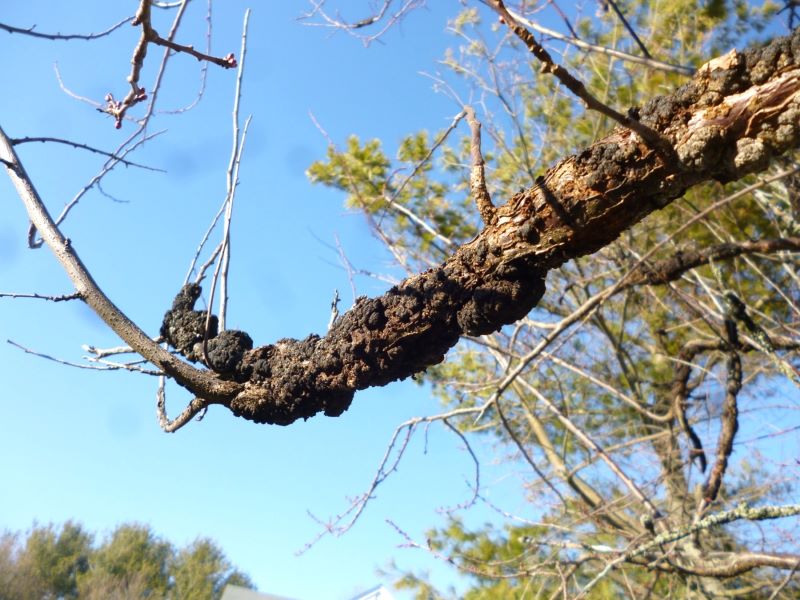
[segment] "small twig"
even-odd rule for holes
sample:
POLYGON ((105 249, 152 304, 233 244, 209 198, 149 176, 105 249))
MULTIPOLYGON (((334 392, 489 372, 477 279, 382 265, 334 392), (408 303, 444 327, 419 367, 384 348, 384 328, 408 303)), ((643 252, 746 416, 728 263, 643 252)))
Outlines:
POLYGON ((352 301, 355 302, 357 295, 355 277, 356 273, 362 273, 362 271, 357 271, 349 260, 338 236, 339 235, 334 235, 335 244, 335 248, 338 254, 341 265, 343 266, 347 274, 349 284, 351 289, 352 301))
POLYGON ((309 512, 309 516, 322 526, 323 530, 301 548, 296 554, 302 554, 307 551, 326 535, 340 536, 349 531, 360 517, 369 501, 374 497, 375 491, 392 473, 396 472, 413 435, 417 427, 435 422, 467 415, 478 411, 473 407, 455 409, 448 412, 426 417, 415 417, 400 424, 396 427, 371 482, 366 491, 352 499, 347 509, 327 521, 323 521, 309 512))
POLYGON ((485 225, 492 225, 496 220, 496 209, 492 202, 491 197, 487 189, 485 179, 485 165, 481 150, 481 125, 475 115, 474 109, 470 106, 466 106, 464 110, 471 132, 470 144, 471 150, 470 188, 482 219, 485 225))
POLYGON ((454 425, 446 418, 443 421, 444 425, 460 438, 463 443, 473 462, 475 475, 474 476, 473 494, 469 500, 457 506, 447 510, 447 512, 452 512, 456 510, 462 510, 467 509, 475 505, 480 496, 480 489, 481 485, 480 474, 480 462, 466 436, 454 425))
MULTIPOLYGON (((108 160, 100 171, 87 183, 80 190, 64 207, 61 212, 55 220, 55 226, 60 225, 88 191, 97 186, 104 176, 116 167, 119 163, 119 158, 123 158, 148 141, 163 133, 167 130, 162 130, 143 137, 134 144, 125 149, 120 155, 119 151, 115 153, 118 158, 112 158, 108 160)), ((37 239, 37 229, 31 224, 28 230, 28 247, 32 249, 39 248, 43 243, 41 239, 37 239)))
POLYGON ((76 292, 76 293, 53 296, 55 295, 43 295, 36 293, 28 294, 30 293, 0 293, 0 297, 15 298, 41 299, 56 302, 75 300, 82 300, 81 294, 76 292))
MULTIPOLYGON (((199 89, 193 100, 187 105, 177 109, 158 111, 162 114, 168 114, 172 115, 181 114, 189 111, 199 104, 205 93, 208 75, 208 62, 202 60, 200 70, 200 82, 199 89)), ((207 0, 207 8, 205 20, 207 24, 206 31, 206 53, 210 53, 211 49, 212 25, 212 10, 213 0, 207 0)), ((181 3, 175 3, 176 6, 181 3)))
POLYGON ((62 34, 58 33, 52 34, 36 32, 35 25, 28 28, 20 28, 0 23, 0 30, 4 30, 11 34, 18 33, 30 36, 52 40, 64 41, 77 39, 84 40, 94 40, 108 35, 118 29, 123 25, 132 21, 135 17, 127 17, 104 31, 96 33, 84 34, 62 34))
POLYGON ((614 49, 589 43, 579 39, 575 36, 570 37, 548 28, 526 18, 509 8, 509 13, 519 22, 525 26, 551 38, 567 43, 581 49, 615 57, 625 61, 643 65, 658 70, 692 76, 696 71, 692 66, 675 65, 650 58, 646 58, 634 55, 614 49))
POLYGON ((310 0, 313 9, 299 18, 299 20, 309 20, 316 17, 320 18, 321 22, 311 21, 304 23, 309 26, 322 26, 344 31, 361 41, 366 46, 378 39, 388 30, 408 13, 418 7, 424 5, 424 0, 405 0, 397 11, 391 14, 379 31, 370 35, 364 35, 357 33, 357 31, 371 26, 383 20, 394 0, 383 0, 382 6, 372 14, 356 21, 347 22, 338 17, 332 17, 322 9, 326 0, 310 0))
POLYGON ((84 97, 73 91, 66 85, 62 77, 58 63, 57 61, 53 65, 54 72, 61 91, 68 95, 70 97, 85 103, 99 110, 104 105, 90 98, 84 97))
MULTIPOLYGON (((100 359, 105 357, 123 354, 128 354, 136 352, 131 347, 126 345, 109 348, 100 348, 87 344, 80 346, 84 351, 92 354, 94 358, 100 359)), ((156 343, 162 343, 162 339, 160 336, 152 339, 156 343)))
POLYGON ((30 349, 12 340, 6 339, 7 343, 21 350, 26 353, 63 365, 81 369, 101 371, 112 371, 123 370, 156 376, 162 374, 162 372, 143 368, 138 365, 144 361, 138 361, 131 363, 118 363, 87 358, 87 360, 94 362, 100 362, 102 366, 87 365, 58 358, 48 354, 30 349))
POLYGON ((131 166, 157 172, 165 173, 166 171, 162 169, 141 164, 127 160, 120 156, 111 152, 104 151, 85 144, 59 138, 49 137, 26 137, 22 138, 12 138, 11 143, 16 146, 21 144, 35 142, 47 142, 58 143, 71 146, 78 149, 81 149, 106 156, 126 166, 131 166))
POLYGON ((660 516, 658 509, 636 484, 617 464, 600 445, 595 442, 584 430, 579 427, 561 410, 534 386, 522 377, 519 382, 540 401, 555 416, 565 429, 571 432, 588 450, 593 451, 624 484, 639 501, 649 512, 649 516, 654 520, 660 516))
MULTIPOLYGON (((153 27, 151 21, 151 0, 141 0, 139 7, 133 20, 132 25, 141 27, 141 34, 133 53, 131 61, 132 66, 128 81, 131 89, 123 100, 116 100, 110 92, 105 98, 105 105, 97 109, 114 117, 115 127, 119 129, 127 112, 130 108, 147 99, 146 89, 139 85, 140 74, 144 64, 148 46, 151 43, 165 47, 170 50, 191 55, 201 61, 211 62, 225 68, 233 68, 237 66, 237 61, 232 53, 220 58, 209 55, 195 50, 193 46, 182 45, 172 41, 172 33, 166 38, 161 37, 153 27)), ((188 2, 184 0, 180 6, 184 8, 188 2)))
MULTIPOLYGON (((221 274, 219 316, 219 331, 225 331, 226 323, 228 296, 228 280, 230 261, 230 236, 232 216, 236 190, 239 179, 239 171, 246 138, 252 115, 247 117, 241 135, 239 131, 239 114, 243 79, 247 49, 247 37, 250 13, 249 8, 244 14, 241 37, 240 60, 238 66, 232 115, 232 144, 231 155, 226 175, 226 207, 225 218, 223 222, 223 246, 221 260, 222 270, 221 274)), ((216 284, 216 279, 212 284, 212 289, 216 284)))
POLYGON ((179 416, 172 420, 169 419, 166 413, 165 396, 165 378, 161 377, 159 381, 159 386, 157 390, 157 414, 159 425, 164 432, 173 433, 188 423, 194 417, 208 408, 209 403, 199 398, 193 398, 179 416))
POLYGON ((149 40, 154 43, 168 48, 176 52, 189 54, 194 57, 199 61, 210 62, 227 69, 237 67, 237 61, 232 53, 229 54, 224 57, 217 57, 195 50, 192 45, 182 45, 160 37, 156 35, 149 40))
POLYGON ((651 59, 651 55, 637 34, 616 4, 615 0, 601 0, 601 2, 611 7, 624 26, 631 35, 634 40, 639 47, 646 58, 651 59))

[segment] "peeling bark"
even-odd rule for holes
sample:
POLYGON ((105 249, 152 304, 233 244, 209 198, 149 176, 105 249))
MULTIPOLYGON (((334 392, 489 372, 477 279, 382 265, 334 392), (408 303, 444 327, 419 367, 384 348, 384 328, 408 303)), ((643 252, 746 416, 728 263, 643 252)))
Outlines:
MULTIPOLYGON (((800 29, 791 36, 778 39, 765 48, 727 54, 704 65, 691 81, 670 95, 654 98, 638 111, 640 121, 670 142, 674 151, 669 158, 651 148, 631 130, 618 128, 580 153, 555 164, 532 188, 521 191, 495 210, 494 217, 474 240, 460 247, 443 265, 412 277, 375 299, 360 298, 334 325, 324 338, 313 334, 303 340, 284 339, 268 346, 246 349, 245 333, 236 337, 237 351, 226 354, 224 369, 217 367, 218 379, 237 383, 227 397, 208 400, 228 406, 235 414, 260 423, 288 424, 321 413, 338 417, 349 407, 355 391, 403 379, 438 363, 462 335, 488 334, 527 315, 545 293, 545 273, 569 260, 599 250, 649 214, 671 203, 693 185, 712 180, 728 182, 765 169, 772 158, 800 144, 800 29)), ((176 310, 191 316, 193 301, 168 311, 162 331, 168 340, 192 360, 205 360, 194 351, 186 351, 189 333, 176 326, 176 310)), ((180 382, 198 396, 210 398, 200 386, 180 382)), ((209 348, 218 342, 211 336, 209 348)))

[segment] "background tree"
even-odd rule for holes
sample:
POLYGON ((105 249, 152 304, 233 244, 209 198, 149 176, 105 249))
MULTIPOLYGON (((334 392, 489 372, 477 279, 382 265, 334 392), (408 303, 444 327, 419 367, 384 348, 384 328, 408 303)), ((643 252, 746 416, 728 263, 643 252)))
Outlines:
POLYGON ((25 534, 4 532, 0 549, 0 596, 3 600, 68 599, 125 600, 152 598, 169 598, 195 600, 215 600, 221 598, 224 587, 229 583, 253 589, 253 585, 247 576, 230 564, 221 549, 211 540, 199 539, 180 549, 155 535, 149 527, 137 524, 121 524, 100 544, 93 544, 93 536, 76 523, 68 522, 60 526, 35 526, 25 534))

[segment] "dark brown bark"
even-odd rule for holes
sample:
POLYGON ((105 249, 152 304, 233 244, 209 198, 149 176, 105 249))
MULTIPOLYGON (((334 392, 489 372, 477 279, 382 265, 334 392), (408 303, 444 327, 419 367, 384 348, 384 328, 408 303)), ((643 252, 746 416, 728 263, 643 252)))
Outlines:
MULTIPOLYGON (((228 406, 235 414, 257 422, 285 424, 320 413, 337 417, 349 407, 355 391, 402 379, 440 362, 462 334, 478 335, 492 332, 525 316, 543 295, 545 273, 571 259, 597 251, 652 212, 680 197, 689 188, 704 181, 731 181, 766 168, 772 158, 800 144, 800 30, 761 49, 730 53, 703 66, 692 80, 671 95, 654 98, 639 110, 640 121, 672 145, 671 159, 647 146, 632 130, 618 128, 577 155, 569 156, 547 171, 534 186, 515 195, 496 210, 495 217, 475 239, 461 247, 440 266, 405 280, 377 299, 360 298, 324 337, 312 335, 303 340, 283 339, 274 344, 243 351, 241 360, 228 363, 221 379, 237 382, 236 392, 222 399, 218 394, 211 401, 228 406)), ((197 396, 206 397, 204 389, 188 386, 197 396)))

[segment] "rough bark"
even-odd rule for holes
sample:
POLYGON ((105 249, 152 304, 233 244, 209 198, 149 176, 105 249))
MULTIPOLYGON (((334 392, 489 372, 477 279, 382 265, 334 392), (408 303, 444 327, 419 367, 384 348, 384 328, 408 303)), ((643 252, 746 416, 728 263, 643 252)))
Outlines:
MULTIPOLYGON (((402 379, 440 362, 462 334, 477 335, 493 332, 527 314, 544 294, 546 272, 571 259, 598 251, 647 215, 671 203, 692 186, 709 180, 728 182, 765 169, 772 158, 800 144, 800 32, 759 49, 729 53, 704 65, 693 79, 672 94, 655 98, 633 114, 672 145, 670 156, 649 147, 633 131, 618 128, 577 155, 567 157, 548 170, 532 188, 520 192, 496 209, 495 217, 474 240, 462 246, 440 266, 407 279, 376 299, 361 298, 337 321, 325 337, 311 335, 304 340, 286 339, 251 350, 245 333, 206 340, 224 359, 224 367, 216 365, 219 379, 237 383, 230 396, 209 398, 201 387, 182 383, 197 395, 229 407, 235 414, 260 423, 288 424, 321 412, 336 417, 348 408, 356 391, 402 379)), ((162 332, 176 348, 187 350, 186 336, 176 325, 183 313, 192 314, 193 302, 177 303, 167 314, 162 332)), ((191 347, 186 355, 203 363, 206 357, 191 347)))

